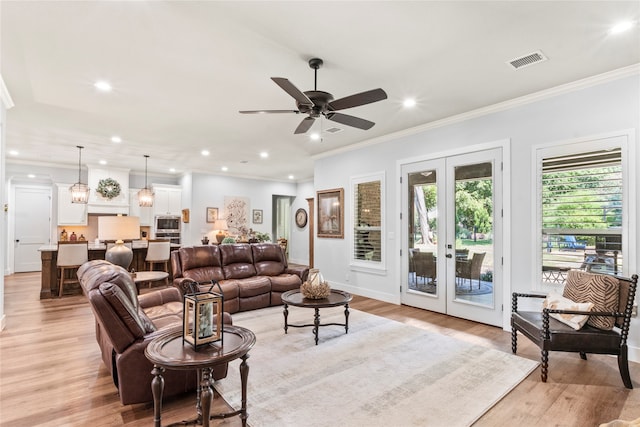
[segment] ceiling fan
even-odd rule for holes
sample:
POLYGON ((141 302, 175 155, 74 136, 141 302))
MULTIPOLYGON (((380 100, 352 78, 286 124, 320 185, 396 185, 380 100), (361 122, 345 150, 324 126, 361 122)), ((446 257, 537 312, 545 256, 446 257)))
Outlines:
POLYGON ((311 58, 308 65, 314 70, 314 90, 302 92, 286 78, 272 77, 271 79, 296 101, 297 110, 247 110, 238 112, 245 114, 278 113, 285 113, 308 114, 297 127, 294 134, 302 134, 307 132, 312 126, 316 118, 323 116, 330 120, 349 126, 365 130, 371 129, 376 123, 361 118, 337 112, 337 111, 355 107, 387 99, 387 95, 384 90, 379 88, 334 100, 333 95, 327 92, 317 90, 317 71, 324 64, 321 58, 311 58))

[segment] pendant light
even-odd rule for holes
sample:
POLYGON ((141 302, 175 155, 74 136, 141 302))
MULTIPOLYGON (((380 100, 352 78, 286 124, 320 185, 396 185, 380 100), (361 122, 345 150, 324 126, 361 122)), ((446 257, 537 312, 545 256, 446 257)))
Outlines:
POLYGON ((145 187, 138 192, 139 207, 152 207, 154 200, 154 194, 151 189, 147 187, 147 160, 149 157, 148 155, 144 155, 145 159, 145 187))
POLYGON ((81 150, 85 147, 81 146, 76 146, 79 150, 78 175, 78 182, 73 185, 69 188, 71 195, 71 202, 79 204, 87 204, 89 196, 90 190, 87 184, 81 183, 81 150))

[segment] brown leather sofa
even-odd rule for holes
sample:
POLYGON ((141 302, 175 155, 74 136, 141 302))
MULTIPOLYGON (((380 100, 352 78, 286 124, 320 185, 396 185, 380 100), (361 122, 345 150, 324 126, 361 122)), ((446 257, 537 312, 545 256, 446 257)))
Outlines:
MULTIPOLYGON (((136 287, 129 273, 120 267, 103 260, 94 260, 83 264, 79 269, 77 274, 85 295, 87 296, 96 319, 96 339, 101 349, 102 359, 112 376, 114 383, 118 389, 121 402, 125 405, 152 401, 151 384, 153 367, 144 354, 144 350, 151 340, 167 331, 182 327, 183 297, 176 288, 167 288, 137 296, 136 287)), ((197 389, 197 380, 196 371, 187 371, 167 370, 163 375, 165 381, 164 396, 174 395, 197 389)), ((227 376, 227 364, 214 369, 213 378, 217 380, 227 376)), ((230 324, 231 316, 225 313, 224 322, 230 324)))
POLYGON ((259 243, 257 244, 233 244, 184 247, 171 253, 171 259, 173 275, 173 284, 184 293, 189 291, 187 283, 193 281, 200 282, 199 290, 209 289, 211 280, 219 281, 224 297, 225 312, 231 313, 256 309, 281 304, 281 294, 289 290, 298 289, 308 274, 308 267, 289 268, 283 249, 280 245, 271 243, 259 243))

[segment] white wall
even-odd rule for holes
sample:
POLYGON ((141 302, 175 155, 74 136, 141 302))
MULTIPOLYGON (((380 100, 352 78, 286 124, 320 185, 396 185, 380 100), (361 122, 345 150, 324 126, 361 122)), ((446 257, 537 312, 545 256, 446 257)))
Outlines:
MULTIPOLYGON (((554 96, 547 95, 537 102, 521 103, 511 108, 439 127, 430 128, 378 144, 320 159, 315 162, 315 189, 324 189, 341 187, 345 188, 345 212, 351 212, 349 180, 352 176, 384 170, 386 174, 386 226, 388 231, 398 230, 399 207, 397 203, 399 190, 397 164, 403 159, 424 157, 434 153, 445 153, 469 146, 510 139, 511 158, 504 161, 510 162, 511 178, 511 193, 505 196, 505 203, 510 203, 512 227, 504 232, 510 237, 511 254, 510 277, 505 277, 505 291, 526 291, 534 288, 535 258, 530 238, 536 225, 531 193, 536 187, 533 181, 532 162, 533 147, 538 144, 567 141, 572 139, 634 129, 636 138, 640 129, 640 76, 635 74, 594 85, 559 93, 554 96)), ((336 285, 360 294, 394 302, 400 302, 399 286, 401 278, 399 257, 400 239, 392 239, 387 235, 387 270, 384 276, 349 270, 348 239, 316 239, 315 252, 316 266, 322 270, 324 277, 336 285)), ((635 347, 633 354, 634 360, 640 360, 640 335, 636 334, 630 341, 635 347)), ((634 318, 631 330, 640 331, 640 322, 634 318)), ((636 181, 631 188, 638 188, 640 175, 636 173, 636 181)), ((627 249, 631 255, 639 253, 635 247, 627 249)), ((637 208, 640 200, 632 200, 637 208)), ((630 219, 637 224, 638 217, 630 219)), ((640 242, 636 234, 634 241, 640 242)), ((637 157, 635 165, 640 165, 637 157)))
POLYGON ((291 217, 293 223, 291 227, 291 234, 289 242, 289 262, 307 265, 309 264, 309 220, 305 227, 299 229, 295 223, 295 213, 299 208, 303 208, 307 213, 309 219, 311 215, 308 206, 307 198, 315 198, 315 192, 312 181, 298 183, 296 197, 292 203, 291 208, 291 217))
POLYGON ((263 224, 254 224, 249 220, 249 227, 256 231, 271 234, 272 214, 272 195, 291 196, 296 196, 296 183, 259 180, 229 177, 220 175, 193 174, 191 180, 193 199, 191 200, 190 213, 191 219, 189 228, 184 230, 183 245, 200 245, 202 237, 206 234, 210 240, 215 240, 213 224, 206 222, 206 207, 218 208, 219 215, 223 215, 224 207, 224 200, 226 196, 244 197, 250 199, 249 213, 251 219, 251 212, 254 208, 263 210, 263 224))
POLYGON ((4 306, 4 276, 6 271, 7 261, 7 246, 8 236, 7 219, 8 215, 4 207, 8 205, 6 178, 6 149, 5 136, 6 110, 13 107, 13 102, 1 75, 0 76, 0 203, 3 207, 0 217, 0 242, 5 242, 5 244, 0 243, 0 332, 4 329, 6 325, 4 306))

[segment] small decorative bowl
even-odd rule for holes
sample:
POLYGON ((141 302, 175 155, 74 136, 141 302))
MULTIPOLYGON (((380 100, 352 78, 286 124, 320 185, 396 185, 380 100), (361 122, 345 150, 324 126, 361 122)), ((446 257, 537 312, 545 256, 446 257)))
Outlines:
POLYGON ((312 299, 323 299, 328 297, 331 291, 331 289, 328 282, 323 282, 319 284, 312 284, 308 281, 304 281, 300 287, 301 292, 305 298, 312 299))

